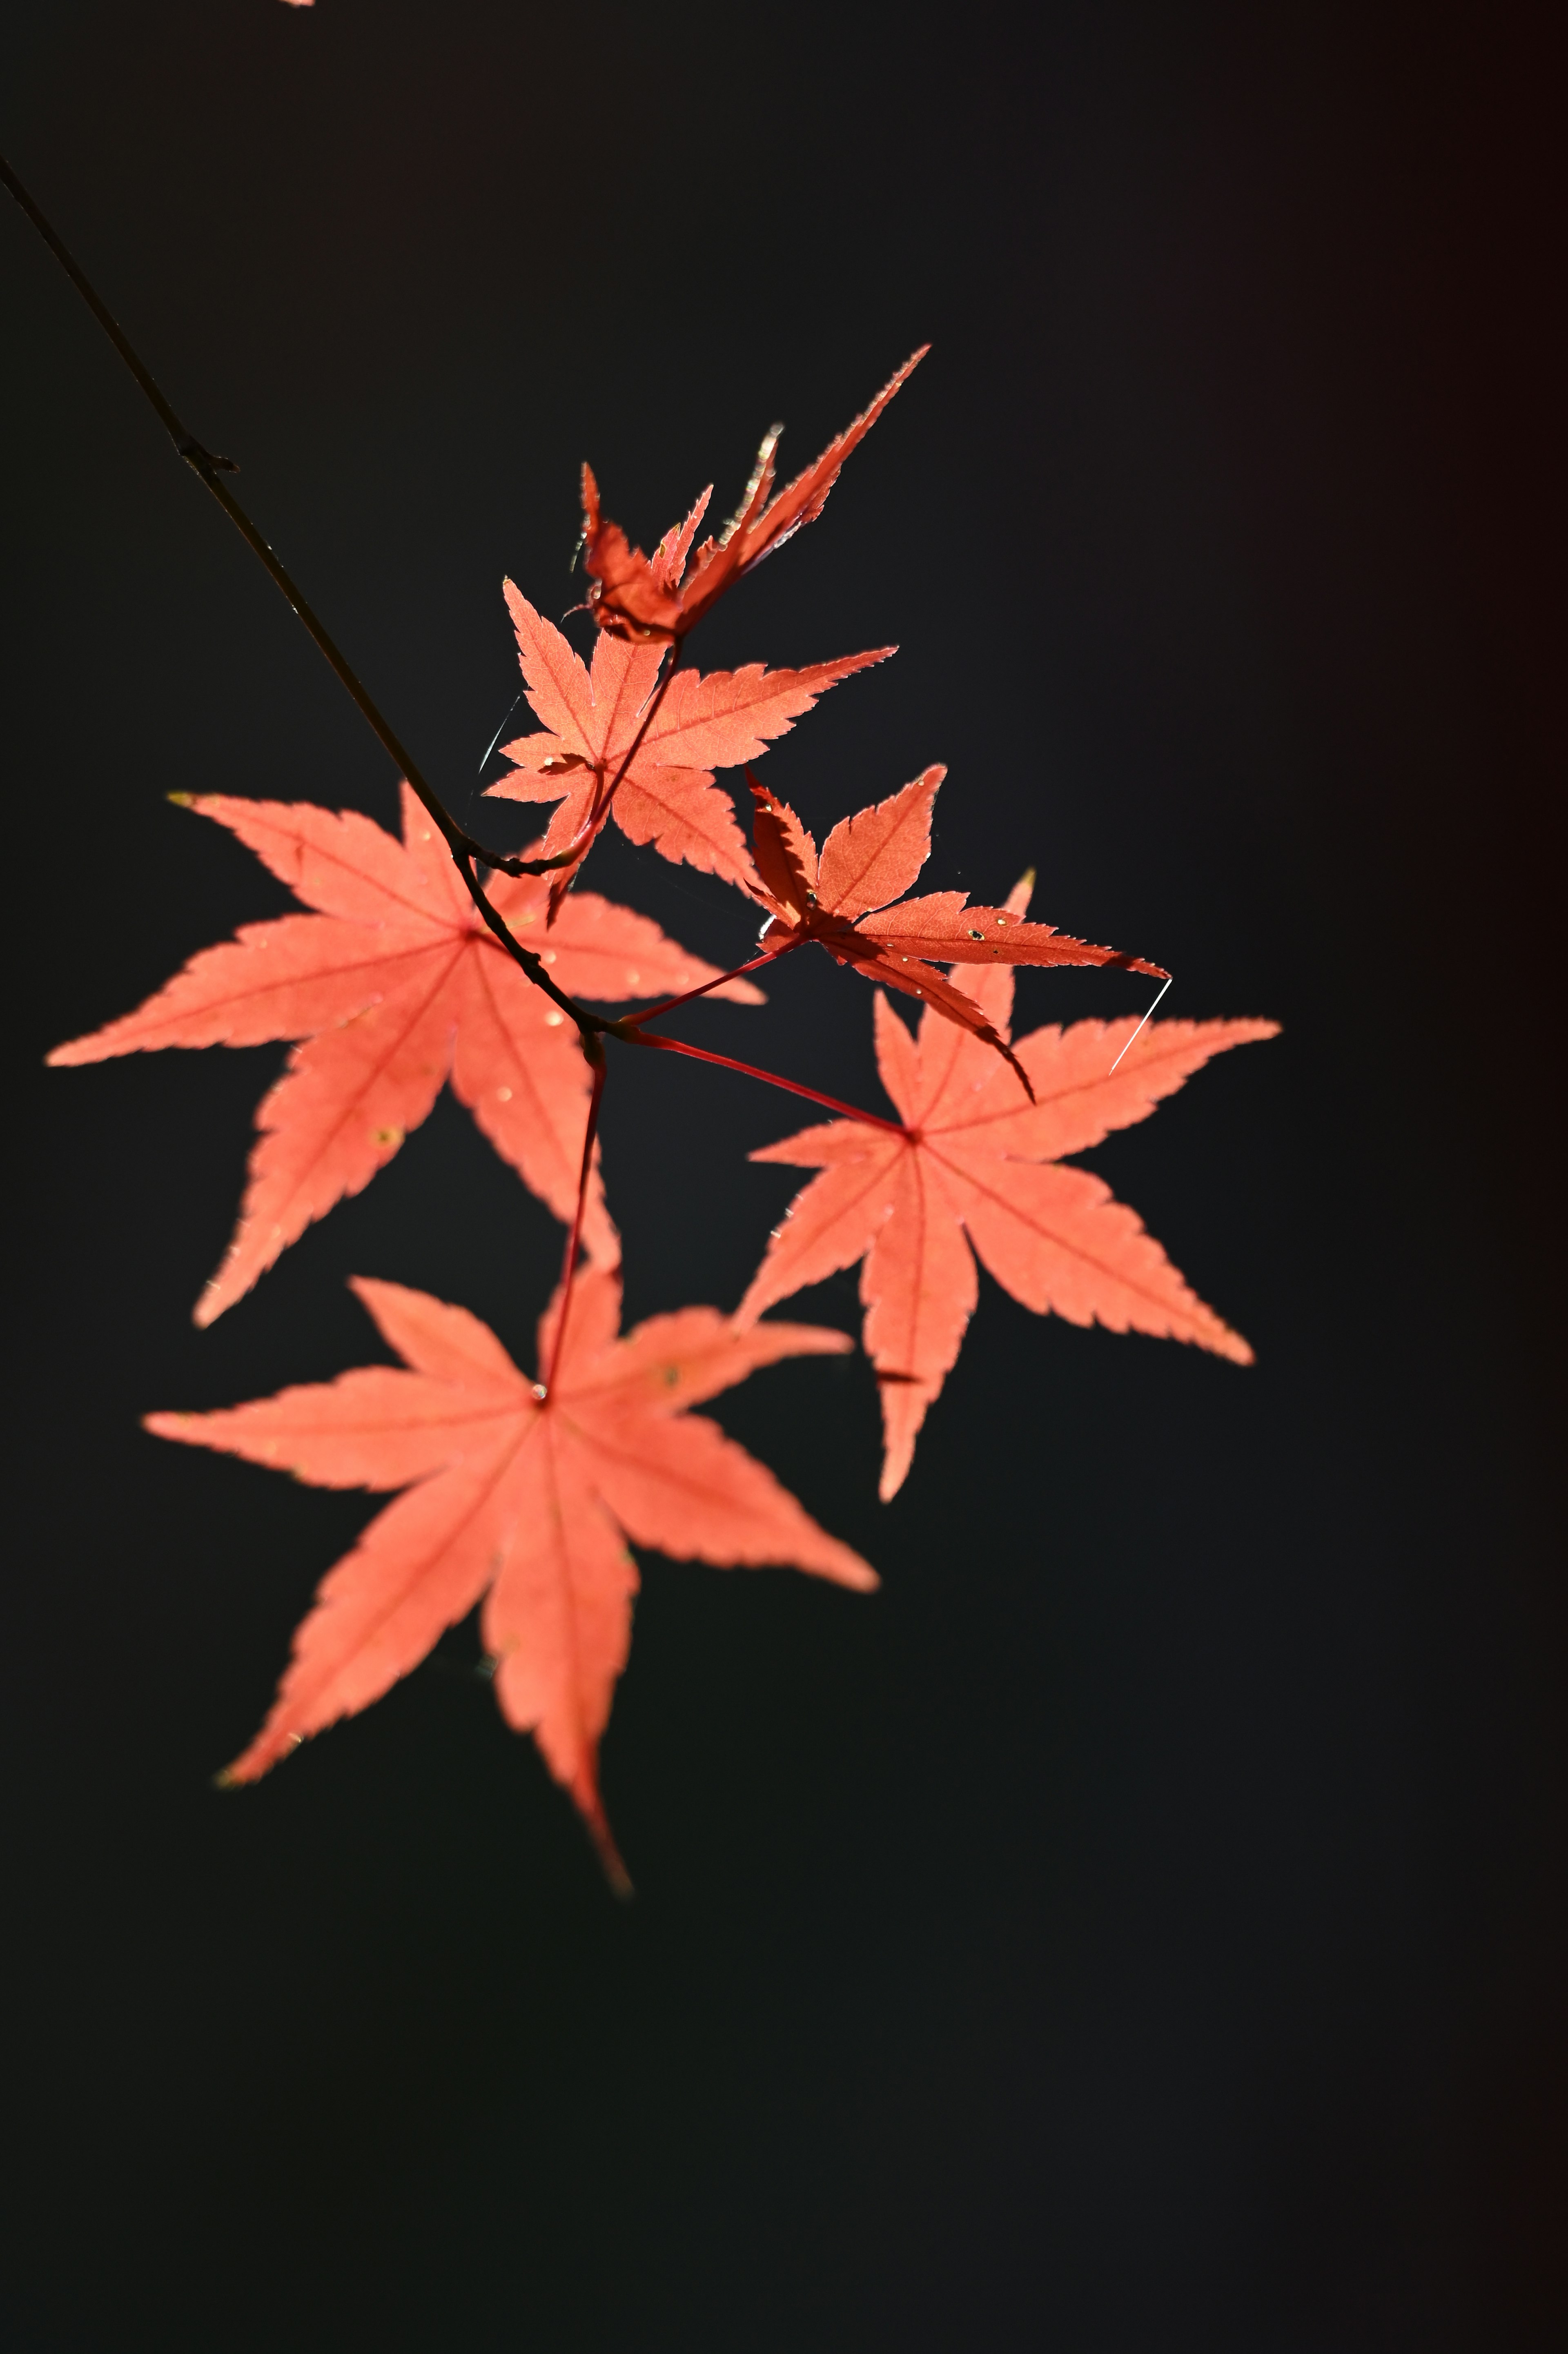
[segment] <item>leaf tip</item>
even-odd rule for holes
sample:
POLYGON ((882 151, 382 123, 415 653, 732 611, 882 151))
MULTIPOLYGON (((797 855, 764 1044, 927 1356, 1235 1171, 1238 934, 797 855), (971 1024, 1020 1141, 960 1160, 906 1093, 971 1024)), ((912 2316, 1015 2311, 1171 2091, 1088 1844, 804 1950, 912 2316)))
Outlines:
POLYGON ((583 1818, 611 1893, 622 1903, 634 1900, 635 1890, 601 1808, 596 1804, 590 1809, 584 1808, 583 1818))
POLYGON ((186 791, 169 791, 165 796, 166 801, 176 807, 188 808, 195 806, 195 796, 186 791))
POLYGON ((1037 1099, 1029 1074, 1011 1046, 990 1024, 986 1024, 980 1034, 985 1042, 994 1046, 1018 1077, 1032 1105, 1036 1105, 1037 1099))

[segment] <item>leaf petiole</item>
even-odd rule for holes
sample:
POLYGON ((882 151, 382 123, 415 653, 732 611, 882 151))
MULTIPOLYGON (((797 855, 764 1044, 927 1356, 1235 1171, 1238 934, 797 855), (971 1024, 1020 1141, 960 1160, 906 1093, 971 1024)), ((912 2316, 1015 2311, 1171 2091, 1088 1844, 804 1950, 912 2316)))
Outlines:
POLYGON ((562 1353, 572 1297, 572 1288, 579 1254, 587 1193, 591 1173, 594 1147, 607 1070, 602 1041, 598 1037, 584 1038, 584 1051, 594 1072, 586 1127, 576 1210, 563 1260, 560 1313, 553 1337, 543 1387, 546 1401, 555 1384, 562 1353))
POLYGON ((627 1032, 717 989, 728 981, 746 975, 776 961, 801 943, 791 939, 779 949, 767 950, 751 960, 717 976, 707 983, 662 1001, 622 1019, 613 1026, 613 1034, 624 1036, 627 1032))
POLYGON ((745 1062, 662 1035, 647 1035, 636 1028, 610 1025, 607 1034, 631 1044, 676 1054, 740 1073, 815 1103, 841 1116, 903 1139, 909 1132, 897 1123, 853 1106, 829 1095, 745 1062))

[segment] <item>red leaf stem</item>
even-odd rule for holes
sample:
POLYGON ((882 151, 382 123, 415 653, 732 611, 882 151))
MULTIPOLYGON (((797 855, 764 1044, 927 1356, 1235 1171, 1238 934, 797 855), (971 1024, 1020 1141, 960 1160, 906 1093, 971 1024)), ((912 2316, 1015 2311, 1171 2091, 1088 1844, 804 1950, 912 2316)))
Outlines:
POLYGON ((594 1041, 597 1059, 592 1061, 593 1079, 586 1126, 577 1204, 564 1257, 561 1285, 561 1307, 545 1378, 546 1399, 553 1388, 561 1359, 573 1293, 573 1285, 578 1259, 586 1204, 593 1165, 594 1148, 607 1069, 601 1042, 594 1041))
POLYGON ((800 943, 790 940, 779 949, 766 950, 747 962, 688 991, 659 1002, 637 1013, 624 1017, 614 1028, 614 1034, 620 1035, 705 994, 726 982, 741 978, 780 959, 800 943))
POLYGON ((752 1077, 817 1104, 852 1119, 903 1139, 906 1133, 901 1126, 821 1092, 758 1066, 662 1035, 646 1035, 639 1031, 614 1032, 628 1044, 673 1053, 709 1063, 752 1077))

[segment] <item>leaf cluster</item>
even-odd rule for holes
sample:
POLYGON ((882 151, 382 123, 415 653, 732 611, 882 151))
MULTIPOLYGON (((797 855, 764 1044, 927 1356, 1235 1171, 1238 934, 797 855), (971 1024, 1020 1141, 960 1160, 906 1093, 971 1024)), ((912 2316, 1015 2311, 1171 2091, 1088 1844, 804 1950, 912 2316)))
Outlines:
POLYGON ((222 1778, 250 1782, 324 1727, 369 1705, 479 1604, 498 1704, 578 1806, 615 1886, 627 1885, 599 1790, 598 1749, 629 1647, 637 1544, 720 1566, 784 1564, 867 1592, 876 1575, 694 1406, 779 1357, 848 1350, 842 1332, 762 1319, 800 1288, 859 1263, 864 1344, 882 1397, 885 1500, 906 1479, 920 1428, 959 1353, 977 1298, 976 1257, 1034 1311, 1188 1341, 1245 1364, 1249 1349, 1192 1291, 1133 1213, 1066 1158, 1147 1115, 1214 1053, 1273 1034, 1269 1022, 1091 1021, 1012 1035, 1017 967, 1115 966, 1169 981, 1160 966, 1033 919, 1029 876, 994 907, 947 889, 912 896, 928 858, 940 766, 840 819, 821 844, 754 769, 826 693, 895 652, 888 645, 789 670, 697 671, 687 642, 718 600, 822 512, 842 467, 925 356, 919 350, 812 465, 778 491, 774 429, 730 523, 698 542, 711 491, 646 556, 605 513, 596 476, 583 469, 584 562, 596 638, 589 661, 510 581, 504 586, 533 728, 508 744, 496 797, 552 808, 543 835, 513 858, 474 842, 407 760, 399 840, 357 813, 207 794, 187 805, 240 838, 293 893, 300 909, 198 953, 145 1003, 49 1056, 61 1066, 164 1047, 288 1042, 288 1066, 256 1111, 257 1140, 231 1244, 194 1310, 204 1326, 236 1305, 311 1223, 374 1180, 450 1086, 494 1149, 567 1228, 561 1280, 543 1316, 532 1377, 470 1311, 382 1280, 354 1287, 400 1361, 217 1413, 149 1415, 150 1431, 272 1465, 309 1482, 395 1493, 318 1590, 265 1723, 222 1778), (615 1051, 668 1052, 745 1071, 834 1114, 753 1156, 811 1170, 735 1310, 690 1306, 620 1334, 620 1248, 597 1129, 615 1051), (712 996, 757 1004, 759 975, 810 945, 872 984, 876 1058, 892 1112, 859 1108, 655 1027, 671 1010, 712 996), (611 821, 630 841, 743 895, 760 922, 755 955, 723 972, 580 881, 596 843, 611 821), (914 1035, 887 992, 920 1006, 914 1035))

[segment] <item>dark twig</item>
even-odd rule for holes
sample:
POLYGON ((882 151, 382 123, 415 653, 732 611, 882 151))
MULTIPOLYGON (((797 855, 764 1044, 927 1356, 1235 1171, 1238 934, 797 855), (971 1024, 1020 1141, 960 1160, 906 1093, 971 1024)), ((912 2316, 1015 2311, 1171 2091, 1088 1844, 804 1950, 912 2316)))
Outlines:
POLYGON ((480 843, 454 821, 291 577, 222 478, 238 471, 233 461, 209 451, 190 433, 48 219, 2 154, 0 177, 90 308, 175 443, 175 450, 223 510, 290 605, 442 835, 476 909, 501 948, 576 1025, 595 1074, 577 1206, 567 1255, 567 1294, 552 1354, 551 1381, 558 1360, 572 1276, 576 1267, 604 1071, 601 1034, 609 1031, 630 1044, 684 1055, 747 1075, 888 1133, 905 1134, 895 1124, 753 1066, 665 1037, 644 1035, 637 1025, 783 953, 766 955, 682 997, 662 1002, 619 1023, 582 1008, 551 979, 538 952, 523 947, 489 899, 475 872, 476 864, 514 877, 545 873, 576 864, 601 826, 680 666, 683 646, 675 642, 635 736, 606 792, 596 798, 588 826, 564 852, 535 859, 510 858, 480 843))
POLYGON ((569 861, 569 856, 535 861, 512 860, 475 842, 450 816, 299 588, 222 478, 238 471, 232 460, 211 453, 189 432, 53 227, 5 158, 0 155, 0 177, 85 301, 172 439, 176 451, 224 511, 277 586, 440 832, 476 907, 494 937, 529 979, 570 1016, 586 1040, 604 1025, 599 1017, 587 1013, 551 981, 537 953, 522 947, 488 899, 474 870, 474 861, 510 875, 535 874, 569 861))
POLYGON ((553 1339, 543 1386, 546 1402, 553 1390, 562 1355, 577 1266, 600 1107, 606 1077, 606 1060, 601 1038, 584 1038, 584 1051, 594 1071, 588 1108, 575 1214, 564 1256, 560 1313, 553 1339))

